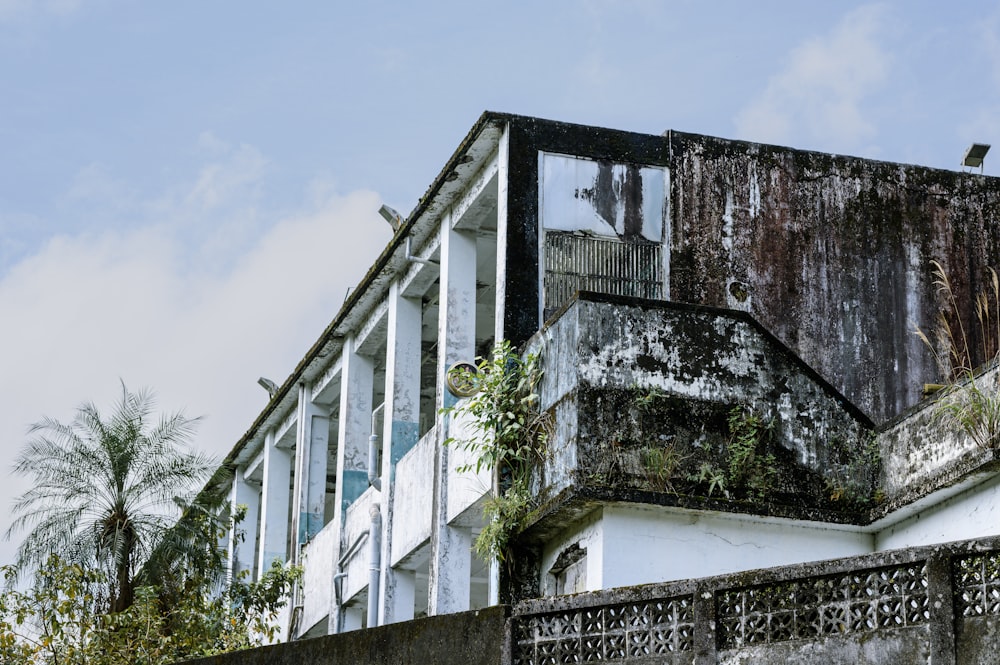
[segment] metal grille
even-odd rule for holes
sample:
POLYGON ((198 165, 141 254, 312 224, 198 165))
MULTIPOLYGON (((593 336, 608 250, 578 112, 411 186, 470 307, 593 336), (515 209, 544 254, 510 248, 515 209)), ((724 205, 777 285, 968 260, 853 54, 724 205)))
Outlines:
POLYGON ((659 657, 658 662, 667 655, 693 649, 693 612, 691 595, 667 599, 582 609, 516 618, 514 624, 514 665, 554 665, 565 663, 624 661, 659 657))
POLYGON ((926 572, 922 562, 905 565, 726 591, 717 594, 717 611, 720 648, 727 649, 799 639, 815 639, 822 636, 925 624, 929 619, 926 572))
POLYGON ((545 235, 545 266, 544 291, 546 316, 559 307, 578 290, 592 291, 606 294, 661 299, 663 291, 663 266, 661 245, 657 243, 626 241, 547 231, 545 235))

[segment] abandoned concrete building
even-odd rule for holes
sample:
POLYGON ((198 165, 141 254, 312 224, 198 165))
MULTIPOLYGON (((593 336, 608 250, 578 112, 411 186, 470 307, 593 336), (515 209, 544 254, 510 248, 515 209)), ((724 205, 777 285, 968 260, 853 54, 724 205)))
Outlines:
MULTIPOLYGON (((944 268, 976 365, 992 358, 972 309, 975 296, 988 286, 988 267, 1000 265, 1000 179, 674 132, 646 135, 488 112, 479 119, 409 216, 393 218, 394 238, 224 462, 233 469, 231 502, 248 506, 244 537, 230 539, 231 567, 257 575, 275 560, 302 563, 305 573, 281 625, 287 641, 376 627, 405 637, 409 620, 466 612, 457 654, 441 654, 439 662, 561 663, 566 662, 987 662, 1000 644, 1000 464, 996 450, 942 416, 924 386, 950 381, 936 358, 950 355, 945 342, 930 334, 931 349, 913 330, 933 331, 948 297, 935 286, 932 260, 944 268), (446 442, 462 424, 440 410, 457 402, 445 381, 449 367, 486 355, 500 339, 541 358, 540 407, 555 425, 531 477, 532 509, 516 538, 516 567, 479 559, 471 550, 494 482, 491 473, 467 471, 471 453, 446 442), (488 645, 468 654, 480 619, 488 645)), ((996 369, 986 369, 975 384, 996 386, 996 369)))

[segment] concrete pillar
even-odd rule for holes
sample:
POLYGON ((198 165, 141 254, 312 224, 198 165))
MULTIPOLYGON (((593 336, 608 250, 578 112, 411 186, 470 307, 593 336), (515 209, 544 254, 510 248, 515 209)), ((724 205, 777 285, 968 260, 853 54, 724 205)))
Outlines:
POLYGON ((276 446, 273 429, 266 434, 264 446, 263 473, 261 496, 260 529, 260 542, 258 561, 258 576, 265 573, 275 559, 284 563, 287 557, 288 519, 292 464, 292 457, 290 451, 276 446))
POLYGON ((293 512, 293 526, 296 536, 293 558, 297 562, 301 547, 314 537, 323 526, 326 483, 329 418, 326 410, 311 401, 311 387, 307 384, 300 384, 299 388, 296 441, 296 475, 293 512))
POLYGON ((343 350, 337 458, 337 473, 335 519, 339 525, 343 525, 345 510, 368 488, 367 472, 368 447, 371 425, 374 365, 371 359, 356 352, 354 338, 345 339, 343 350))
MULTIPOLYGON (((383 517, 382 564, 380 588, 380 610, 379 625, 412 619, 414 611, 412 582, 408 590, 406 580, 398 580, 400 573, 390 566, 392 551, 391 535, 393 521, 396 517, 394 504, 395 466, 399 459, 417 443, 419 430, 421 338, 421 306, 420 301, 402 297, 398 283, 390 285, 388 300, 388 329, 386 360, 384 423, 382 435, 382 513, 383 517)), ((407 519, 404 512, 399 518, 407 519)), ((400 510, 405 511, 407 506, 401 506, 400 510)))
MULTIPOLYGON (((450 215, 442 221, 440 295, 438 342, 438 407, 453 405, 455 398, 446 390, 444 378, 447 368, 457 361, 472 362, 475 356, 476 266, 476 237, 452 229, 450 215)), ((468 530, 449 526, 447 522, 448 468, 449 447, 443 444, 448 435, 445 421, 439 421, 443 426, 438 428, 435 456, 430 568, 429 575, 429 614, 434 615, 469 610, 471 572, 471 542, 468 530)))
POLYGON ((498 161, 498 275, 496 320, 497 340, 508 339, 516 346, 530 338, 539 328, 543 308, 539 257, 538 180, 538 154, 536 144, 525 127, 514 124, 506 127, 500 138, 498 161))
POLYGON ((246 505, 245 516, 239 524, 230 525, 229 542, 229 572, 235 578, 243 571, 248 571, 252 575, 254 567, 257 544, 257 532, 260 502, 260 488, 254 483, 248 482, 245 478, 243 469, 237 468, 234 475, 231 496, 230 516, 235 515, 239 505, 246 505))
POLYGON ((509 130, 505 128, 498 141, 498 170, 497 233, 496 282, 494 330, 494 340, 498 342, 506 338, 506 327, 505 318, 507 294, 508 218, 509 142, 509 130))

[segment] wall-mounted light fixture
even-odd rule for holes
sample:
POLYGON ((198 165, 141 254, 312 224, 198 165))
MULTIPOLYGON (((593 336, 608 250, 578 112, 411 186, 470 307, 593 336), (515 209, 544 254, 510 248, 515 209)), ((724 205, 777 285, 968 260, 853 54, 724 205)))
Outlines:
POLYGON ((399 230, 402 224, 402 216, 395 210, 387 205, 382 204, 378 212, 392 227, 394 232, 399 230))
POLYGON ((991 146, 989 144, 973 143, 967 150, 964 155, 962 165, 966 167, 974 168, 979 167, 982 174, 983 168, 983 164, 984 158, 991 146))
POLYGON ((267 391, 270 397, 273 397, 277 391, 279 387, 275 382, 271 380, 264 377, 260 377, 257 382, 262 387, 267 391))

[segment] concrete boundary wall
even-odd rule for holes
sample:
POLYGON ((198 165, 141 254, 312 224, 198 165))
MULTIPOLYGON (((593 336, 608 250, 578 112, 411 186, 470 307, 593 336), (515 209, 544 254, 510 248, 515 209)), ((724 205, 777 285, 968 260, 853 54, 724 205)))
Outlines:
POLYGON ((948 664, 993 663, 1000 645, 1000 539, 993 538, 897 551, 657 585, 647 585, 526 601, 515 606, 511 623, 513 665, 596 661, 623 663, 718 664, 754 663, 764 665, 783 663, 863 664, 916 663, 948 664))
POLYGON ((510 607, 498 606, 482 610, 430 617, 336 635, 308 639, 187 661, 185 665, 501 665, 509 662, 509 656, 504 646, 506 642, 506 622, 510 607))

